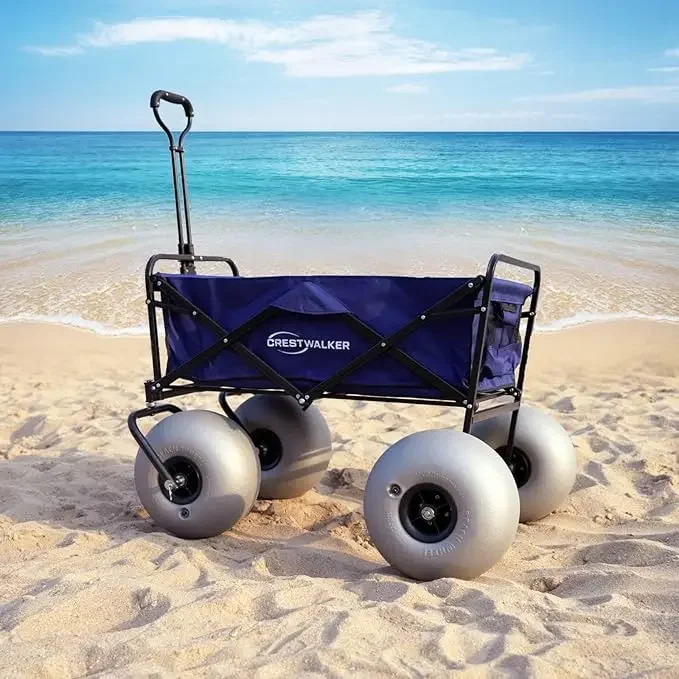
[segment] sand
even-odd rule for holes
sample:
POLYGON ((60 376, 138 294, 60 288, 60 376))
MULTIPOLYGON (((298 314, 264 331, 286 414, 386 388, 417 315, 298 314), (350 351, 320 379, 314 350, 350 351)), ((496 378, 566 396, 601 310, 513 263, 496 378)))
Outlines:
MULTIPOLYGON (((319 403, 334 432, 334 454, 323 483, 300 499, 260 503, 231 531, 214 539, 184 542, 154 527, 140 506, 133 485, 134 444, 125 425, 129 411, 143 405, 143 381, 150 374, 147 338, 104 338, 85 331, 46 325, 9 324, 0 327, 0 677, 79 677, 83 676, 444 677, 454 672, 473 677, 678 677, 679 665, 679 325, 626 321, 587 326, 536 336, 527 379, 526 400, 547 410, 569 431, 577 449, 579 472, 573 493, 564 505, 540 522, 520 527, 515 544, 498 564, 475 581, 443 579, 427 583, 411 581, 390 568, 371 544, 361 513, 362 490, 371 465, 391 442, 420 429, 459 425, 460 412, 444 408, 331 401, 319 403)), ((181 400, 186 407, 219 408, 213 395, 197 395, 181 400)))

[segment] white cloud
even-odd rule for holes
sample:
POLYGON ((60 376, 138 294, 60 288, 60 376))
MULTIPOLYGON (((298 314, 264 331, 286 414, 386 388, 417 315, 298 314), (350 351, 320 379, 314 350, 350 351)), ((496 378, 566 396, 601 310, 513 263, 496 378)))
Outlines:
POLYGON ((83 48, 79 46, 55 47, 36 47, 30 46, 25 48, 27 51, 39 54, 45 56, 70 56, 80 54, 84 52, 83 48))
POLYGON ((679 66, 667 66, 663 67, 655 67, 647 69, 650 72, 657 72, 666 73, 679 72, 679 66))
MULTIPOLYGON (((656 67, 646 69, 650 72, 670 73, 679 71, 679 66, 675 65, 670 65, 672 66, 656 67)), ((664 56, 671 58, 679 58, 679 47, 674 49, 669 49, 664 51, 664 56)))
POLYGON ((273 25, 257 21, 249 21, 177 17, 150 19, 139 18, 129 22, 113 24, 97 24, 91 33, 80 36, 75 47, 35 48, 46 54, 89 48, 104 48, 137 44, 192 40, 220 43, 243 53, 245 60, 283 65, 288 75, 299 77, 337 77, 363 75, 401 75, 466 71, 500 71, 520 69, 531 60, 527 53, 504 53, 492 48, 465 48, 450 51, 428 41, 401 37, 392 31, 393 20, 378 10, 344 15, 320 15, 302 22, 273 25))
POLYGON ((389 87, 385 90, 390 93, 403 94, 410 94, 414 95, 421 94, 425 94, 429 92, 428 87, 423 85, 412 83, 405 83, 403 84, 389 87))
POLYGON ((556 103, 605 101, 633 101, 658 103, 679 101, 679 86, 671 85, 657 86, 631 86, 615 88, 602 88, 556 94, 530 96, 517 98, 517 101, 526 101, 556 103))

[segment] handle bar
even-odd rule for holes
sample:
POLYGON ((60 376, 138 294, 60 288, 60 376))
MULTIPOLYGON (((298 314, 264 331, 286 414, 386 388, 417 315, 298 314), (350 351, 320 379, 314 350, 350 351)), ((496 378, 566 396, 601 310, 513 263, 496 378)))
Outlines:
POLYGON ((170 148, 174 151, 174 135, 162 119, 159 112, 160 101, 162 100, 182 106, 187 118, 186 126, 180 135, 177 144, 176 149, 182 152, 184 138, 191 128, 194 115, 193 107, 189 99, 181 95, 163 90, 157 90, 151 95, 150 104, 156 120, 165 133, 170 143, 170 148))
MULTIPOLYGON (((163 90, 157 90, 151 95, 150 103, 155 119, 168 138, 171 158, 176 216, 178 232, 178 251, 181 256, 194 254, 191 230, 188 199, 184 163, 184 155, 183 140, 191 129, 194 115, 193 107, 189 99, 181 95, 163 90), (186 115, 186 124, 176 144, 173 133, 161 118, 159 110, 161 100, 182 106, 186 115), (177 158, 179 162, 179 168, 177 168, 177 158), (184 231, 184 223, 186 231, 186 238, 184 231)), ((180 273, 195 272, 193 258, 180 260, 180 273)))
POLYGON ((150 104, 151 108, 156 109, 159 107, 161 99, 173 104, 182 105, 187 118, 193 117, 194 114, 192 105, 188 98, 178 94, 162 90, 156 90, 151 96, 150 104))

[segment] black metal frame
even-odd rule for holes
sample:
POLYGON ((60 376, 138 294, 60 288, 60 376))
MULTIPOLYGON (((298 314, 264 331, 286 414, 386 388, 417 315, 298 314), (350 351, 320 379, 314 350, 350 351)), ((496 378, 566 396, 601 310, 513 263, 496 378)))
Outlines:
POLYGON ((234 276, 240 275, 236 264, 227 257, 195 256, 191 232, 183 155, 183 139, 190 129, 193 109, 186 97, 163 91, 152 94, 151 103, 156 119, 169 138, 178 232, 178 254, 156 254, 149 259, 145 273, 153 378, 145 383, 147 407, 129 414, 128 425, 131 433, 165 482, 165 488, 170 493, 178 486, 136 424, 139 419, 166 412, 179 412, 179 407, 169 404, 157 404, 160 400, 197 392, 219 391, 219 402, 227 416, 240 424, 227 401, 227 396, 239 394, 278 393, 292 396, 303 410, 320 398, 453 406, 465 408, 463 431, 469 433, 473 423, 508 412, 512 413, 507 446, 501 455, 507 460, 511 457, 528 356, 538 302, 541 276, 540 266, 501 254, 495 254, 490 258, 485 274, 471 278, 388 337, 383 336, 349 312, 343 317, 352 329, 369 340, 373 345, 330 378, 306 391, 299 389, 242 343, 241 339, 258 325, 280 313, 274 309, 266 309, 236 329, 227 331, 154 271, 160 261, 179 262, 181 274, 195 274, 195 262, 221 262, 227 265, 234 276), (519 321, 527 320, 522 352, 515 386, 483 392, 479 388, 496 269, 499 263, 534 272, 529 310, 521 313, 519 321), (408 335, 430 319, 445 314, 474 314, 479 316, 467 389, 466 392, 447 382, 405 353, 398 345, 408 335), (389 354, 439 392, 440 398, 370 396, 333 391, 333 387, 349 375, 382 354, 389 354), (188 313, 212 330, 217 338, 212 345, 167 374, 162 375, 157 315, 159 308, 188 313), (269 389, 252 389, 194 380, 188 377, 190 369, 224 351, 233 351, 256 368, 276 386, 269 389), (160 99, 185 106, 187 124, 175 146, 172 133, 160 118, 158 108, 160 99), (481 409, 478 406, 504 397, 512 400, 481 409), (464 299, 470 300, 469 307, 452 309, 464 299), (480 307, 474 304, 482 289, 480 307), (180 181, 178 180, 176 156, 179 160, 180 181), (181 378, 189 383, 176 384, 181 378))

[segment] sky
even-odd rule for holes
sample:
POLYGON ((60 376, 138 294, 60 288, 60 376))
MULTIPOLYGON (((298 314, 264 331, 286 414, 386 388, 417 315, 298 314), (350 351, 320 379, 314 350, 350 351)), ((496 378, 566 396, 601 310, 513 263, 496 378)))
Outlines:
MULTIPOLYGON (((359 0, 0 0, 0 67, 3 101, 0 107, 0 130, 148 130, 155 125, 147 102, 152 91, 161 88, 187 95, 196 109, 195 130, 679 130, 679 0, 359 0)), ((163 111, 173 123, 180 124, 181 108, 164 104, 163 111)))

